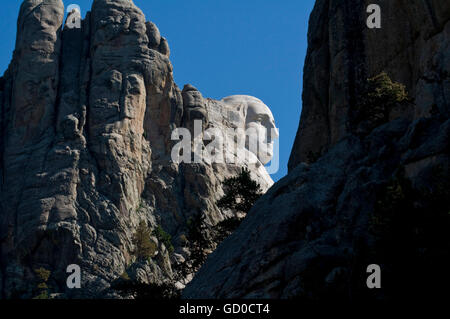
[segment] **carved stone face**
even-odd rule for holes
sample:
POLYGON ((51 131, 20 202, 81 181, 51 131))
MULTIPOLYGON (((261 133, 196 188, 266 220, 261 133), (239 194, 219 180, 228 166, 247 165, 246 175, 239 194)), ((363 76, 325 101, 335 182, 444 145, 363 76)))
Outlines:
POLYGON ((272 159, 274 142, 279 136, 279 132, 275 125, 274 117, 268 106, 264 104, 261 100, 251 96, 239 95, 235 95, 223 99, 222 101, 235 107, 243 115, 243 127, 247 132, 251 132, 246 141, 246 148, 253 152, 257 149, 255 154, 260 162, 264 165, 268 163, 272 159), (257 144, 257 148, 253 147, 257 144))

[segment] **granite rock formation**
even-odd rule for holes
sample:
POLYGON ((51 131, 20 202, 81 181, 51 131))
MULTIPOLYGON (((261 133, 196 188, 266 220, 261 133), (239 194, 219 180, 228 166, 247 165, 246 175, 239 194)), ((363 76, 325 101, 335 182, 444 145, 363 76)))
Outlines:
MULTIPOLYGON (((48 284, 51 292, 64 298, 117 297, 108 287, 124 273, 142 282, 159 284, 170 283, 182 288, 192 277, 192 273, 179 276, 173 266, 189 262, 190 253, 185 244, 188 220, 199 214, 205 216, 206 223, 211 226, 225 219, 232 212, 221 212, 215 202, 223 193, 221 185, 224 178, 234 175, 244 166, 248 166, 265 191, 274 183, 261 164, 256 167, 245 164, 174 163, 171 159, 172 132, 175 128, 190 125, 192 119, 203 117, 205 125, 227 126, 227 120, 222 119, 220 107, 229 108, 221 102, 203 98, 195 88, 187 85, 182 92, 174 82, 168 42, 152 22, 147 22, 142 11, 129 0, 96 0, 79 28, 63 24, 64 8, 62 0, 24 0, 20 10, 16 46, 11 64, 0 81, 0 285, 2 298, 34 298, 36 287, 35 269, 44 268, 51 272, 48 284), (157 246, 156 256, 145 261, 137 261, 133 255, 132 237, 137 226, 142 220, 153 228, 159 226, 172 236, 173 252, 169 243, 153 239, 157 246), (66 267, 71 264, 80 265, 82 273, 82 288, 70 290, 66 286, 66 267)), ((80 13, 74 11, 69 14, 68 21, 78 18, 80 13)))
POLYGON ((439 285, 446 290, 450 242, 448 238, 449 185, 450 83, 450 2, 441 0, 431 1, 415 1, 385 0, 377 1, 382 11, 382 29, 366 28, 366 7, 374 1, 352 0, 317 0, 309 22, 308 45, 304 76, 303 107, 300 125, 289 163, 289 174, 270 189, 255 205, 239 228, 215 250, 183 293, 185 298, 285 298, 347 300, 431 296, 439 285), (369 80, 380 74, 405 85, 409 99, 383 111, 375 125, 360 131, 360 123, 369 119, 359 116, 369 80), (367 265, 380 263, 385 289, 366 289, 367 265), (390 224, 393 230, 388 236, 373 230, 390 224), (380 239, 394 239, 380 247, 380 239))
POLYGON ((407 90, 416 103, 416 108, 413 115, 415 119, 429 116, 434 110, 448 115, 448 101, 449 43, 449 31, 448 20, 450 13, 450 4, 445 1, 377 1, 381 9, 382 29, 370 29, 366 27, 366 9, 371 1, 324 1, 318 0, 310 19, 308 38, 309 43, 304 72, 303 108, 298 132, 290 158, 289 168, 293 169, 302 162, 312 162, 343 138, 349 134, 349 123, 352 112, 351 107, 358 103, 359 90, 367 78, 386 71, 394 80, 406 85, 407 90))

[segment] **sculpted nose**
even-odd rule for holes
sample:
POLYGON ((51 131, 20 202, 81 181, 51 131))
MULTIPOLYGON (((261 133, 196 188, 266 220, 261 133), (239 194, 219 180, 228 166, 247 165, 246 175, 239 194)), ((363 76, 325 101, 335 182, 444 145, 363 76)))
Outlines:
POLYGON ((274 140, 275 140, 279 138, 279 132, 278 127, 277 129, 274 125, 273 130, 274 134, 272 138, 274 140))
POLYGON ((278 130, 272 120, 268 128, 269 142, 272 142, 279 138, 279 130, 278 130))

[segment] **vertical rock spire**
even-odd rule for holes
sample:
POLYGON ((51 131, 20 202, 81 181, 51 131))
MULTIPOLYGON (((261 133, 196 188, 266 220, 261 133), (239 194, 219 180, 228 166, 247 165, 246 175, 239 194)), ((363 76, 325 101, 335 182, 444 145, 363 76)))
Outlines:
POLYGON ((61 0, 49 0, 43 1, 29 0, 22 3, 18 23, 17 38, 12 71, 14 79, 10 120, 11 130, 18 134, 10 134, 10 144, 22 145, 37 142, 41 135, 51 126, 58 86, 60 43, 60 35, 64 12, 64 7, 61 0))

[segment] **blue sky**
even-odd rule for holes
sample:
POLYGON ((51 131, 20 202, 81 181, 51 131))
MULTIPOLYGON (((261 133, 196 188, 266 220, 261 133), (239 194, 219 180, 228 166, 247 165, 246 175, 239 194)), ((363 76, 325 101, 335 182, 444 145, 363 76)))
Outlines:
MULTIPOLYGON (((262 100, 271 108, 280 131, 280 171, 272 176, 275 181, 287 174, 287 164, 298 126, 301 108, 302 74, 307 45, 307 28, 309 15, 314 5, 314 0, 160 0, 156 1, 144 0, 134 0, 135 4, 141 8, 147 18, 157 24, 161 32, 169 41, 175 80, 181 89, 186 82, 194 85, 202 92, 203 96, 217 99, 236 94, 246 94, 256 96, 262 100)), ((11 58, 15 43, 16 21, 21 1, 15 0, 2 1, 2 9, 0 13, 0 25, 2 44, 0 51, 0 74, 5 71, 11 58)), ((92 0, 64 0, 66 7, 71 4, 79 4, 83 15, 91 8, 92 0)))

